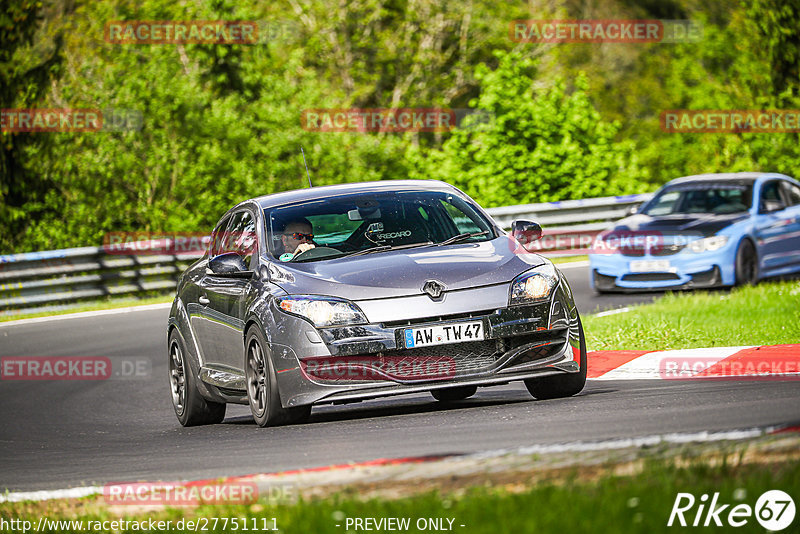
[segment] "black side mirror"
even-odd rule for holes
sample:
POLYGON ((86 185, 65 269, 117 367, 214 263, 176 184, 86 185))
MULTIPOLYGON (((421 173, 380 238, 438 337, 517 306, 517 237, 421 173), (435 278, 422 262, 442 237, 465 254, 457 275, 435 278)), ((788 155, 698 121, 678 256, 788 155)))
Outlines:
POLYGON ((238 253, 229 252, 217 256, 210 259, 208 263, 208 271, 212 274, 221 276, 238 277, 249 277, 253 275, 253 271, 248 270, 248 266, 245 263, 244 259, 238 253))
POLYGON ((542 236, 542 227, 537 223, 532 221, 522 220, 516 220, 512 222, 511 229, 512 235, 518 242, 524 246, 532 242, 539 240, 542 236))

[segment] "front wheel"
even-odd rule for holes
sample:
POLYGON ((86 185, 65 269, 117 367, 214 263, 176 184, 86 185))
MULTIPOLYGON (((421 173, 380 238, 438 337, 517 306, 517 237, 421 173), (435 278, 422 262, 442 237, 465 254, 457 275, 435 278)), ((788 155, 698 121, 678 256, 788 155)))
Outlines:
POLYGON ((576 373, 563 374, 525 380, 524 382, 530 394, 537 399, 542 400, 567 397, 575 395, 582 391, 585 385, 587 374, 587 355, 584 332, 579 317, 578 321, 580 345, 580 371, 576 373))
POLYGON ((172 400, 174 409, 179 422, 184 426, 193 426, 219 423, 224 420, 227 404, 211 402, 202 397, 196 387, 196 378, 186 358, 186 353, 180 336, 173 330, 169 337, 169 374, 172 400))
POLYGON ((736 285, 752 285, 756 283, 758 276, 758 265, 756 249, 753 244, 748 238, 742 241, 737 250, 735 262, 735 281, 736 285))
POLYGON ((246 375, 248 400, 255 422, 261 427, 273 426, 303 422, 310 416, 311 405, 288 408, 283 408, 281 404, 274 367, 264 339, 257 327, 252 327, 249 332, 246 339, 246 375))

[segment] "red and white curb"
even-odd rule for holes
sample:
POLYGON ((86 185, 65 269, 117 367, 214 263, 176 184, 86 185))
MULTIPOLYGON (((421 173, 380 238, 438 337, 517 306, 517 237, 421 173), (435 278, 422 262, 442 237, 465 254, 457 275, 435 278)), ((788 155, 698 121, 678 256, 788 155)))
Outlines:
POLYGON ((663 379, 669 380, 704 379, 747 379, 800 380, 800 344, 788 344, 784 345, 720 347, 662 351, 589 351, 587 378, 597 380, 663 379))

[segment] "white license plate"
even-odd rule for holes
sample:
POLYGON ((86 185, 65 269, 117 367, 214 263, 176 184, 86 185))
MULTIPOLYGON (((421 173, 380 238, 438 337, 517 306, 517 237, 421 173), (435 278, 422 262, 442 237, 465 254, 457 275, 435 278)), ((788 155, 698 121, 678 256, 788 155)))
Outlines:
POLYGON ((404 335, 405 339, 405 347, 409 348, 484 340, 484 331, 482 322, 466 322, 418 328, 413 328, 405 329, 404 335))
POLYGON ((671 272, 671 266, 669 260, 655 260, 651 261, 634 261, 630 262, 630 271, 635 272, 671 272))

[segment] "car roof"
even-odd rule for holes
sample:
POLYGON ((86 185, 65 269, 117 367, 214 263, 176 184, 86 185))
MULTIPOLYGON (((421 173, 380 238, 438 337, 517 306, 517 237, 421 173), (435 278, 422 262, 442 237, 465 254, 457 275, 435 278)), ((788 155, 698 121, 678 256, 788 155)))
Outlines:
POLYGON ((756 181, 762 178, 777 178, 792 179, 785 175, 777 173, 759 172, 739 172, 737 173, 712 173, 688 176, 674 179, 668 182, 665 186, 670 186, 689 183, 715 182, 728 183, 739 185, 751 185, 756 181))
POLYGON ((380 180, 380 181, 312 187, 303 189, 280 192, 251 199, 249 202, 256 202, 262 209, 299 202, 324 199, 339 195, 359 193, 373 193, 409 190, 416 191, 438 191, 457 192, 456 188, 445 182, 434 180, 380 180))

